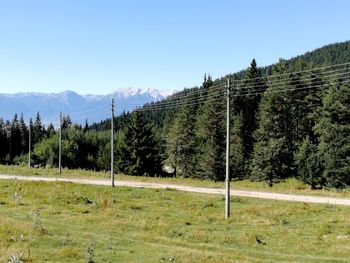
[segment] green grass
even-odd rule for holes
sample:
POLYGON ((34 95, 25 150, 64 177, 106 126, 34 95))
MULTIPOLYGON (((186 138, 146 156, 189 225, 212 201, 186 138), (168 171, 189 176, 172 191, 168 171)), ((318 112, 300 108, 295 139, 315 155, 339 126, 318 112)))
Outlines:
POLYGON ((95 262, 279 262, 347 262, 350 257, 350 228, 349 219, 350 207, 322 205, 242 198, 233 198, 232 203, 232 217, 226 221, 224 217, 224 199, 218 196, 186 193, 170 190, 134 189, 123 187, 116 188, 65 183, 26 182, 15 180, 1 180, 0 185, 0 262, 6 262, 10 256, 24 252, 22 258, 27 262, 85 262, 88 248, 93 248, 95 262), (33 217, 34 211, 39 211, 41 216, 33 217), (257 239, 264 240, 264 244, 258 244, 257 239))
MULTIPOLYGON (((232 189, 243 190, 256 190, 260 191, 284 193, 302 194, 324 196, 329 196, 342 198, 343 197, 350 197, 350 188, 341 190, 331 189, 310 190, 307 185, 295 179, 289 179, 284 182, 279 183, 274 185, 273 188, 269 187, 265 182, 252 182, 248 180, 234 181, 230 184, 232 189)), ((25 166, 16 166, 0 165, 0 173, 5 174, 24 175, 52 177, 80 178, 103 179, 109 180, 110 176, 109 172, 98 172, 79 169, 75 170, 63 169, 61 174, 59 173, 57 168, 49 168, 29 169, 25 166)), ((211 187, 224 188, 224 182, 216 182, 208 180, 203 180, 188 178, 158 178, 134 176, 130 176, 118 174, 115 179, 123 181, 127 180, 147 182, 158 183, 167 183, 203 187, 211 187)))

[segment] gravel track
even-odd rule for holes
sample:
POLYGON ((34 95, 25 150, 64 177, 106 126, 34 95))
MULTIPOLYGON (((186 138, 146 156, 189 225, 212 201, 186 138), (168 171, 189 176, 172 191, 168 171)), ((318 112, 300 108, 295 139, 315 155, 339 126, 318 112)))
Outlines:
MULTIPOLYGON (((236 196, 256 198, 289 201, 310 203, 314 203, 338 205, 350 206, 350 199, 304 195, 286 194, 267 192, 258 191, 236 190, 231 189, 230 194, 232 196, 236 196)), ((170 184, 143 182, 131 181, 116 181, 115 186, 121 186, 141 188, 168 189, 173 189, 181 191, 208 194, 225 195, 225 189, 221 188, 198 187, 170 184)), ((111 181, 105 180, 74 178, 60 178, 44 177, 28 176, 6 175, 0 174, 0 179, 9 180, 14 179, 18 180, 31 181, 60 182, 68 182, 80 184, 93 185, 102 185, 109 186, 111 181)))

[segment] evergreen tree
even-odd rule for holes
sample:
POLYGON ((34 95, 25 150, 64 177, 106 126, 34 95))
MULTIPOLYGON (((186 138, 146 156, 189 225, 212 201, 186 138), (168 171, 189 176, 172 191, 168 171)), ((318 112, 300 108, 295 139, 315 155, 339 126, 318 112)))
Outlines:
POLYGON ((86 117, 85 121, 84 130, 83 128, 84 133, 88 131, 89 129, 88 121, 86 117))
POLYGON ((319 122, 322 112, 322 99, 324 95, 324 92, 322 88, 326 83, 322 78, 322 74, 314 72, 310 72, 306 77, 311 80, 305 83, 306 90, 302 93, 304 93, 303 101, 299 104, 298 111, 299 120, 298 135, 298 141, 303 140, 307 137, 310 141, 311 144, 317 145, 319 142, 319 138, 315 131, 315 125, 319 122), (314 87, 309 89, 306 87, 314 87))
POLYGON ((21 154, 23 154, 28 151, 28 132, 27 127, 24 120, 23 114, 20 115, 19 126, 20 134, 21 138, 20 142, 21 154))
MULTIPOLYGON (((271 187, 274 183, 293 175, 294 171, 294 155, 296 148, 294 139, 295 135, 295 121, 292 109, 292 88, 286 81, 282 82, 274 81, 264 94, 260 106, 258 119, 259 121, 259 128, 254 135, 257 142, 254 148, 252 164, 252 172, 251 179, 256 180, 267 181, 271 187)), ((274 72, 278 75, 286 73, 286 65, 285 61, 281 61, 275 68, 274 72)))
POLYGON ((64 130, 69 129, 72 125, 73 124, 70 116, 68 115, 64 116, 63 115, 62 122, 62 130, 64 130))
POLYGON ((42 125, 40 114, 41 113, 37 112, 35 120, 33 125, 32 136, 32 141, 33 145, 34 145, 39 142, 44 138, 44 129, 42 125))
MULTIPOLYGON (((105 171, 110 170, 111 164, 111 143, 106 141, 106 143, 104 144, 100 144, 98 149, 97 160, 97 164, 99 168, 105 171)), ((126 171, 126 167, 128 167, 128 164, 126 163, 128 159, 119 157, 119 161, 121 158, 123 161, 116 164, 116 168, 115 170, 120 172, 124 172, 126 171), (121 165, 125 165, 125 167, 123 166, 121 165)), ((121 151, 121 153, 128 152, 126 151, 121 151)))
POLYGON ((4 125, 4 133, 6 136, 6 140, 7 144, 6 145, 3 149, 5 149, 5 162, 8 163, 12 161, 12 156, 11 158, 12 152, 12 148, 11 131, 12 131, 11 124, 9 120, 6 120, 5 124, 4 125))
POLYGON ((323 109, 321 118, 319 123, 316 127, 317 132, 320 137, 319 152, 322 159, 324 168, 323 175, 326 181, 326 185, 329 187, 343 188, 350 185, 350 105, 350 86, 341 84, 332 85, 323 100, 323 109))
POLYGON ((153 176, 162 174, 162 160, 159 151, 159 146, 155 138, 152 127, 145 122, 140 112, 136 110, 132 115, 131 123, 126 127, 124 135, 118 151, 118 155, 119 159, 117 163, 121 166, 127 174, 138 175, 148 175, 153 176))
POLYGON ((322 165, 320 161, 320 157, 318 153, 317 145, 313 144, 309 138, 307 137, 301 145, 297 154, 295 160, 298 170, 298 174, 299 174, 298 178, 303 182, 310 185, 311 189, 314 189, 318 187, 322 187, 325 183, 322 174, 322 165))
POLYGON ((1 144, 0 151, 0 161, 5 159, 6 155, 8 151, 8 147, 7 146, 8 144, 6 130, 6 126, 4 121, 1 117, 0 120, 0 146, 1 144))
POLYGON ((231 178, 242 179, 246 176, 247 161, 244 156, 243 137, 242 133, 243 119, 242 115, 241 114, 233 117, 233 123, 231 127, 230 142, 230 162, 231 178))
POLYGON ((55 133, 55 129, 52 123, 51 122, 48 126, 46 131, 47 135, 48 138, 52 137, 56 132, 55 133))
POLYGON ((22 147, 21 146, 22 137, 21 134, 20 126, 17 113, 15 115, 11 123, 10 142, 10 158, 12 162, 13 158, 21 154, 22 147))
POLYGON ((210 97, 199 110, 199 115, 197 121, 197 136, 199 141, 198 156, 198 177, 214 180, 223 180, 225 176, 225 152, 226 138, 225 115, 224 106, 225 100, 219 101, 219 99, 222 99, 222 94, 210 97))
POLYGON ((204 76, 204 80, 200 90, 200 95, 203 99, 204 98, 208 95, 210 88, 213 84, 213 83, 212 79, 210 75, 205 74, 204 76))
POLYGON ((195 172, 195 164, 194 160, 196 149, 195 122, 196 117, 194 107, 184 106, 181 111, 177 114, 173 125, 170 129, 168 133, 167 140, 167 149, 168 161, 174 169, 174 174, 176 177, 178 173, 181 177, 192 177, 195 172))
POLYGON ((256 117, 260 100, 260 93, 264 92, 267 87, 263 80, 260 78, 261 76, 257 67, 256 61, 257 60, 253 59, 250 66, 245 74, 243 83, 238 85, 234 91, 234 95, 239 95, 233 97, 233 106, 234 114, 241 117, 241 129, 240 133, 242 137, 240 139, 242 143, 243 149, 243 157, 246 161, 246 167, 241 169, 241 172, 245 171, 244 177, 248 177, 248 164, 251 158, 253 147, 255 140, 253 135, 257 127, 257 119, 256 117))
POLYGON ((256 145, 254 151, 254 156, 252 164, 252 172, 251 179, 254 181, 266 181, 271 188, 275 182, 277 183, 286 178, 290 176, 290 166, 292 162, 290 153, 286 147, 285 149, 286 142, 285 138, 269 138, 266 140, 259 141, 256 145))

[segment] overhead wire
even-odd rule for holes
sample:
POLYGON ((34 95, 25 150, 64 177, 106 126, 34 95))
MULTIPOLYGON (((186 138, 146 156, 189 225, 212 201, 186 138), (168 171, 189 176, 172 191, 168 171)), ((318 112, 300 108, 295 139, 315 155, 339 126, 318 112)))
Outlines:
MULTIPOLYGON (((268 92, 275 93, 279 93, 288 91, 292 91, 305 90, 320 87, 324 87, 332 85, 330 83, 327 83, 320 85, 306 86, 298 88, 291 88, 275 90, 271 90, 271 89, 266 92, 268 92)), ((251 96, 264 94, 265 92, 256 92, 258 93, 241 94, 231 95, 234 97, 251 96)), ((350 81, 350 77, 349 79, 342 81, 342 83, 349 83, 350 81)))
MULTIPOLYGON (((144 107, 150 107, 155 105, 160 106, 172 104, 176 104, 180 102, 195 101, 199 101, 204 100, 211 97, 215 97, 218 96, 223 93, 223 90, 218 90, 220 91, 213 92, 209 92, 206 94, 200 94, 200 93, 195 95, 193 94, 188 95, 188 96, 181 100, 177 99, 166 100, 159 102, 148 103, 143 106, 144 107)), ((128 102, 128 105, 138 105, 140 104, 136 101, 131 101, 133 102, 128 102)))
MULTIPOLYGON (((262 91, 254 91, 249 93, 239 95, 239 96, 248 95, 256 95, 261 93, 259 92, 264 92, 267 87, 273 85, 283 85, 287 84, 292 85, 301 82, 316 80, 319 82, 324 81, 332 77, 340 77, 347 76, 348 72, 342 72, 350 68, 346 68, 344 69, 335 69, 322 73, 325 75, 319 76, 301 76, 297 79, 292 78, 285 81, 280 80, 276 82, 265 84, 265 83, 258 85, 251 85, 248 87, 240 87, 243 88, 248 89, 253 87, 258 88, 262 88, 262 91), (334 74, 328 74, 332 72, 334 74)), ((211 93, 204 98, 187 98, 180 102, 175 100, 173 101, 165 101, 153 103, 150 105, 148 104, 143 107, 143 111, 150 109, 154 110, 155 109, 167 109, 173 107, 179 107, 178 103, 179 104, 187 104, 196 102, 200 102, 213 95, 216 95, 224 91, 219 91, 215 93, 211 93)), ((289 77, 294 74, 299 73, 307 72, 316 71, 321 69, 332 68, 331 66, 326 66, 328 67, 316 68, 303 71, 294 72, 290 72, 287 74, 281 74, 276 76, 284 75, 289 77)), ((216 85, 218 89, 219 88, 223 88, 227 85, 222 84, 216 85)), ((345 65, 349 65, 350 63, 344 63, 336 65, 337 66, 345 65)), ((234 88, 233 91, 237 91, 234 88)), ((307 88, 301 88, 304 89, 309 89, 307 88)))
POLYGON ((242 89, 249 89, 254 88, 265 87, 269 85, 281 85, 292 84, 301 81, 311 81, 316 79, 323 80, 330 77, 342 76, 348 74, 350 74, 350 69, 343 69, 338 71, 349 70, 346 72, 340 72, 334 71, 334 73, 329 75, 316 76, 312 76, 312 77, 307 76, 307 78, 303 77, 294 78, 290 78, 285 80, 282 80, 274 82, 265 82, 252 85, 248 84, 244 84, 244 83, 238 85, 242 85, 240 86, 235 85, 237 86, 232 85, 235 87, 239 87, 242 89))
MULTIPOLYGON (((152 107, 144 109, 146 108, 135 109, 135 111, 155 111, 171 109, 175 109, 183 106, 190 107, 194 106, 198 106, 200 104, 197 102, 191 102, 193 103, 188 103, 175 105, 160 107, 152 107)), ((217 99, 212 100, 208 99, 212 102, 221 102, 222 100, 222 98, 219 98, 217 99)))
MULTIPOLYGON (((238 90, 240 89, 232 90, 232 91, 237 93, 239 94, 246 95, 259 92, 265 92, 266 89, 267 91, 267 87, 270 91, 272 87, 276 87, 278 85, 271 85, 269 86, 262 86, 257 89, 253 90, 238 90)), ((326 83, 325 80, 318 80, 317 83, 313 83, 312 85, 304 84, 306 83, 301 83, 297 85, 294 86, 296 87, 290 87, 290 89, 293 89, 298 86, 311 86, 316 84, 319 83, 321 84, 322 83, 326 85, 332 85, 333 83, 329 79, 326 83)), ((350 73, 347 77, 342 79, 341 82, 342 82, 350 77, 350 73)), ((338 80, 333 80, 333 82, 336 82, 338 80)), ((282 85, 281 85, 282 87, 284 86, 282 85)))
MULTIPOLYGON (((178 108, 184 106, 198 106, 198 101, 194 100, 186 103, 179 103, 176 105, 165 105, 157 107, 156 105, 152 105, 153 107, 144 108, 138 109, 135 110, 140 111, 144 111, 151 110, 153 111, 171 109, 178 108)), ((319 88, 326 87, 331 85, 333 84, 327 83, 323 83, 325 84, 315 85, 311 85, 299 87, 285 88, 287 89, 271 90, 270 88, 269 92, 274 93, 279 93, 289 91, 295 91, 306 90, 315 88, 319 88)), ((256 92, 241 94, 233 94, 230 96, 235 97, 246 97, 250 96, 261 95, 265 93, 265 91, 258 91, 260 92, 256 92)), ((223 101, 223 98, 216 98, 211 102, 218 102, 223 101)), ((350 78, 349 78, 342 80, 342 83, 348 83, 350 82, 350 78)))
POLYGON ((158 105, 171 103, 186 102, 186 101, 201 100, 206 99, 212 97, 219 97, 224 91, 224 89, 213 92, 208 91, 198 94, 191 94, 189 95, 185 98, 181 100, 176 99, 175 101, 173 98, 173 100, 158 102, 160 103, 151 103, 145 104, 145 106, 152 105, 158 105))
POLYGON ((199 95, 195 97, 191 97, 185 98, 181 100, 177 100, 165 101, 162 103, 158 103, 146 104, 142 107, 148 107, 156 105, 161 105, 159 106, 165 105, 181 103, 193 101, 202 101, 212 97, 218 97, 225 91, 222 91, 224 90, 213 93, 210 93, 206 95, 199 95))
MULTIPOLYGON (((189 94, 185 92, 182 92, 178 95, 175 94, 171 96, 164 100, 148 103, 143 107, 146 108, 154 107, 156 104, 159 108, 164 105, 164 106, 172 104, 178 104, 180 99, 183 98, 181 101, 183 102, 202 101, 211 96, 214 96, 223 92, 223 88, 225 88, 226 84, 221 83, 214 86, 209 87, 208 91, 211 92, 207 95, 202 95, 203 91, 199 89, 194 92, 196 94, 201 94, 196 97, 192 98, 189 96, 196 96, 193 94, 189 94)), ((314 76, 306 78, 308 76, 303 76, 296 79, 292 79, 287 81, 283 81, 283 79, 273 83, 268 83, 271 85, 280 85, 291 84, 295 83, 299 81, 306 81, 317 80, 319 76, 314 76)), ((327 75, 322 75, 323 80, 330 77, 336 76, 340 76, 348 74, 348 72, 340 72, 349 69, 341 69, 333 70, 323 73, 326 74, 333 72, 335 74, 327 75)), ((135 100, 128 100, 127 102, 121 101, 118 103, 126 103, 130 108, 139 106, 139 101, 135 100)), ((259 84, 257 85, 249 85, 249 87, 245 87, 239 86, 240 89, 262 88, 266 88, 269 84, 259 84)), ((296 72, 292 72, 285 74, 275 75, 278 76, 284 75, 289 77, 292 74, 312 71, 311 69, 309 70, 296 72)), ((350 64, 350 63, 344 63, 337 66, 350 64)), ((322 68, 313 69, 313 70, 318 70, 322 68)), ((330 67, 322 67, 325 68, 332 68, 330 67)), ((235 91, 235 89, 232 90, 235 91)))
MULTIPOLYGON (((187 97, 188 96, 188 92, 187 94, 186 90, 182 90, 184 91, 179 91, 179 92, 174 94, 167 97, 167 101, 169 99, 179 99, 183 97, 187 97)), ((226 84, 222 83, 218 83, 220 84, 213 85, 208 88, 212 91, 219 90, 226 84)), ((194 92, 198 92, 199 93, 203 91, 198 87, 198 89, 194 92)), ((190 90, 189 88, 188 90, 190 90)))
MULTIPOLYGON (((290 76, 290 74, 297 74, 309 72, 318 71, 324 69, 336 67, 342 66, 346 66, 350 65, 350 62, 345 62, 347 63, 340 63, 338 64, 321 67, 309 69, 298 71, 293 71, 285 73, 277 74, 275 75, 263 76, 249 79, 252 81, 260 79, 265 79, 276 78, 284 76, 290 76)), ((246 81, 245 79, 241 79, 237 80, 232 79, 232 83, 242 82, 246 81)))
MULTIPOLYGON (((169 101, 167 100, 159 102, 155 102, 147 103, 143 105, 144 107, 156 105, 164 105, 174 103, 183 102, 191 100, 205 99, 211 97, 216 97, 220 95, 223 91, 218 91, 218 92, 206 94, 201 94, 191 95, 182 99, 170 100, 169 101)), ((131 105, 142 106, 141 104, 136 101, 132 101, 130 102, 126 102, 129 106, 131 105)))
MULTIPOLYGON (((263 94, 268 87, 279 85, 288 85, 292 86, 300 83, 301 87, 293 87, 271 91, 272 92, 284 92, 290 90, 304 90, 331 84, 328 81, 332 78, 342 78, 344 83, 348 83, 348 78, 350 74, 350 62, 338 64, 298 71, 292 71, 286 73, 249 79, 245 79, 235 80, 230 77, 233 88, 231 89, 232 97, 254 96, 263 94), (320 74, 315 76, 305 75, 293 77, 295 75, 304 73, 309 73, 320 74), (325 82, 323 85, 316 85, 313 83, 309 85, 304 82, 316 81, 316 83, 325 82), (249 81, 253 81, 255 80, 259 80, 263 83, 258 83, 250 84, 249 81), (315 73, 322 70, 325 70, 323 72, 315 73)), ((194 106, 203 103, 207 101, 216 102, 222 101, 224 96, 219 96, 225 94, 226 88, 225 78, 222 78, 219 83, 211 86, 205 91, 200 88, 194 91, 187 92, 183 91, 174 94, 163 100, 148 103, 141 107, 138 100, 119 101, 119 104, 126 104, 133 111, 135 107, 137 111, 157 110, 162 110, 176 108, 183 106, 194 106)), ((104 106, 86 110, 83 111, 71 112, 67 115, 75 117, 90 113, 102 111, 108 109, 110 105, 104 105, 104 106)), ((57 118, 53 121, 47 121, 42 125, 58 125, 57 118)), ((55 116, 51 116, 46 119, 51 119, 55 116)))

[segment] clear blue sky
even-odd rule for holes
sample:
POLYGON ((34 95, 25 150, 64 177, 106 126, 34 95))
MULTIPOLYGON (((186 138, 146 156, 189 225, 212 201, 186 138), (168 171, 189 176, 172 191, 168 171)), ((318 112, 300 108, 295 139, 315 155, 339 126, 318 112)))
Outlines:
POLYGON ((288 58, 330 43, 350 40, 350 0, 265 0, 236 1, 232 0, 202 0, 198 1, 182 0, 171 1, 135 0, 121 1, 93 0, 12 0, 0 2, 0 93, 29 92, 60 92, 68 89, 83 94, 107 94, 124 87, 153 88, 164 90, 180 89, 201 84, 205 72, 209 73, 215 78, 248 67, 252 58, 256 58, 258 65, 263 66, 276 62, 281 57, 288 58))

